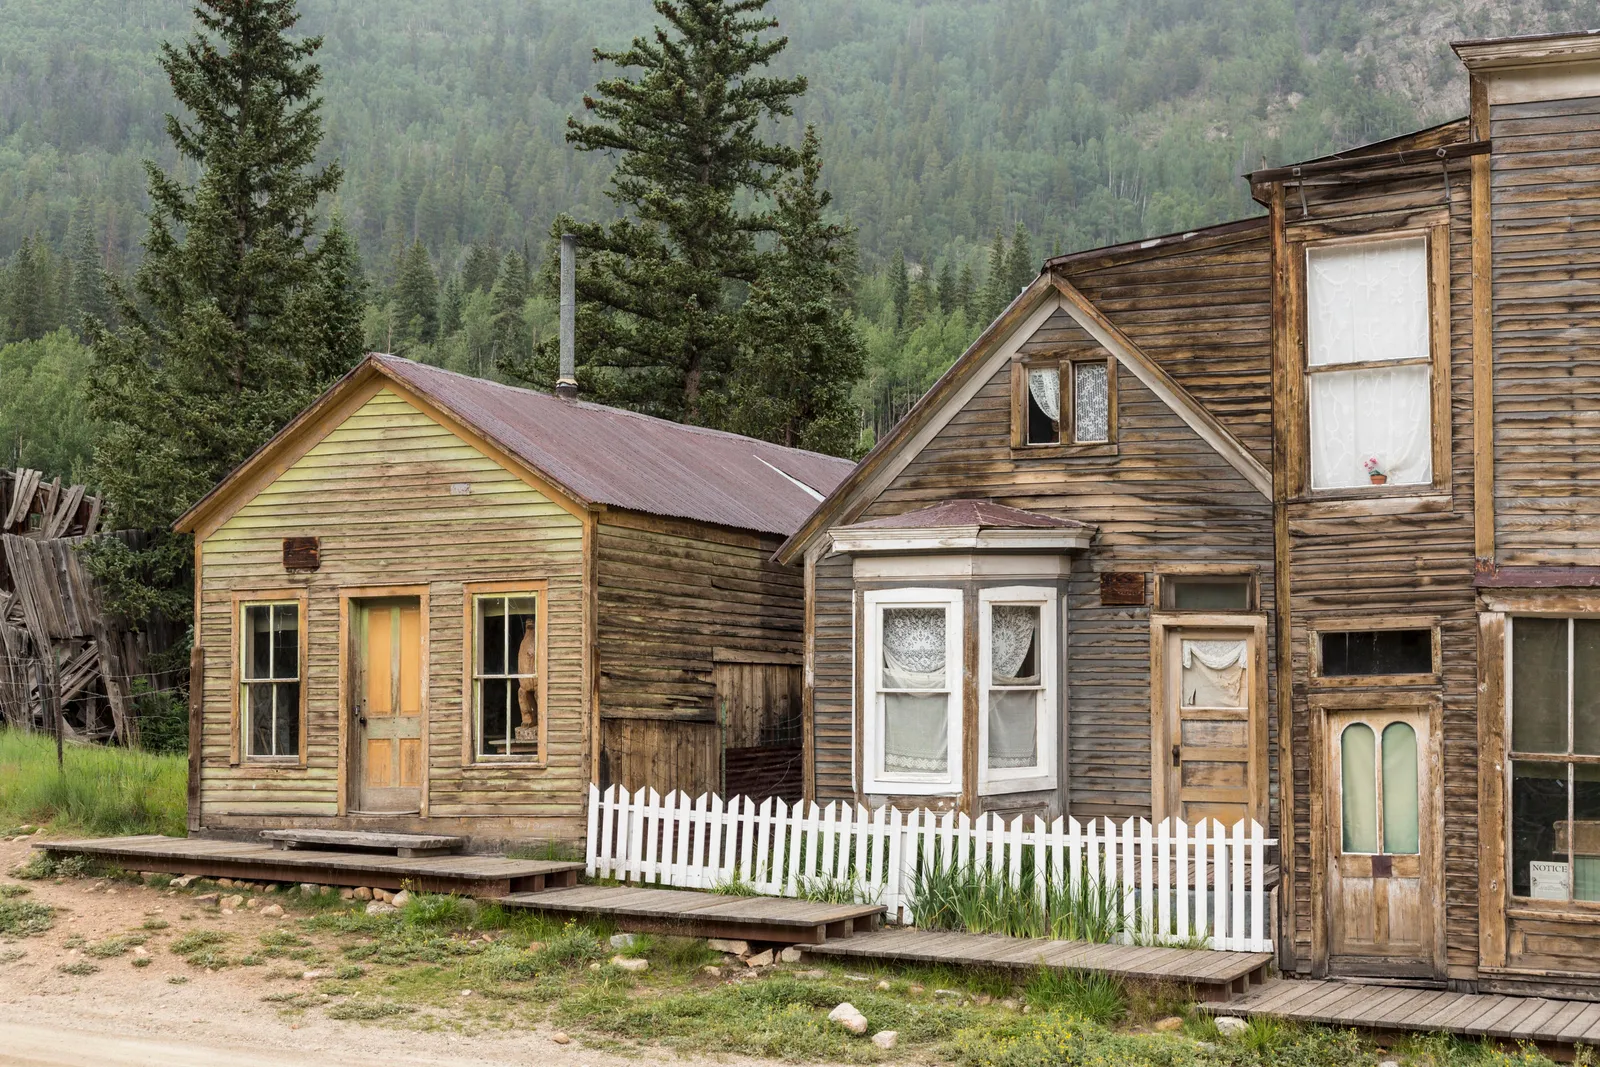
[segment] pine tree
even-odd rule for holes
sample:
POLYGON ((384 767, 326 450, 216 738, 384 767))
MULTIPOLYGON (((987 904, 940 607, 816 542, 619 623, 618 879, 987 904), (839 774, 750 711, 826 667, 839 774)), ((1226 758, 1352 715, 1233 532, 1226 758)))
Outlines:
POLYGON ((490 306, 493 325, 493 357, 495 361, 514 365, 529 358, 532 340, 523 313, 530 291, 531 280, 526 259, 516 252, 508 252, 503 258, 496 278, 490 292, 490 306))
POLYGON ((437 338, 439 314, 438 283, 428 252, 420 240, 415 240, 398 262, 393 296, 396 328, 406 342, 430 344, 437 338))
POLYGON ((906 324, 906 314, 910 296, 910 287, 906 261, 902 250, 897 250, 890 267, 891 300, 894 313, 894 321, 896 329, 903 329, 906 324))
POLYGON ((820 188, 821 164, 816 133, 808 126, 801 153, 801 167, 777 189, 777 248, 752 290, 742 316, 748 325, 746 348, 734 376, 730 428, 777 443, 848 456, 858 437, 857 417, 850 401, 852 389, 865 368, 865 349, 849 311, 855 267, 855 243, 852 229, 824 219, 832 197, 820 188))
MULTIPOLYGON (((777 22, 762 13, 768 0, 654 0, 664 24, 620 53, 595 50, 594 60, 614 64, 626 73, 603 81, 583 102, 593 121, 569 118, 567 140, 581 152, 612 152, 618 161, 606 193, 627 214, 611 224, 588 224, 564 217, 556 220, 551 236, 571 230, 581 242, 578 269, 580 381, 589 396, 667 417, 697 423, 719 423, 718 405, 740 348, 739 297, 761 274, 756 238, 776 225, 762 197, 800 161, 794 149, 762 140, 762 126, 792 113, 790 100, 805 90, 805 78, 772 78, 762 71, 787 45, 787 37, 763 37, 777 22)), ((538 382, 553 364, 553 338, 537 358, 505 364, 509 372, 538 382)))
POLYGON ((488 293, 495 282, 500 266, 500 257, 493 245, 473 244, 469 250, 461 270, 461 282, 465 293, 481 292, 488 293))
POLYGON ((110 308, 98 235, 93 216, 86 203, 80 202, 72 223, 75 232, 72 236, 70 256, 71 268, 67 324, 82 336, 86 336, 85 320, 105 325, 110 319, 110 308))
POLYGON ((969 326, 973 324, 974 301, 978 298, 971 262, 963 264, 957 286, 957 304, 965 314, 969 326))
POLYGON ((1013 299, 1035 279, 1038 273, 1038 265, 1034 260, 1028 231, 1020 221, 1016 226, 1011 245, 1005 259, 1005 272, 1007 292, 1006 301, 1007 305, 1013 299))
POLYGON ((463 300, 461 279, 459 275, 452 275, 444 286, 439 299, 439 337, 453 336, 460 329, 463 300))
POLYGON ((958 305, 957 282, 952 262, 947 259, 944 263, 939 273, 936 291, 937 305, 942 313, 947 315, 953 312, 958 305))
POLYGON ((5 313, 5 334, 8 341, 37 340, 50 330, 51 282, 47 249, 31 234, 24 237, 9 266, 5 313))
POLYGON ((336 221, 319 242, 317 203, 340 184, 338 165, 314 166, 321 136, 319 69, 311 60, 322 39, 289 37, 298 20, 295 0, 198 0, 198 32, 180 44, 163 43, 159 60, 187 117, 167 116, 167 130, 192 184, 146 163, 150 199, 144 257, 129 292, 113 286, 119 329, 91 328, 90 410, 107 428, 95 454, 94 479, 110 499, 116 525, 152 531, 147 547, 135 551, 117 539, 96 543, 90 564, 110 593, 111 609, 137 620, 158 612, 181 624, 193 609, 189 540, 167 532, 172 521, 360 358, 362 302, 354 245, 336 221))
POLYGON ((1008 287, 1006 246, 1002 233, 997 230, 988 257, 988 273, 978 299, 979 323, 973 324, 985 327, 996 318, 1009 303, 1011 298, 1007 291, 1008 287))

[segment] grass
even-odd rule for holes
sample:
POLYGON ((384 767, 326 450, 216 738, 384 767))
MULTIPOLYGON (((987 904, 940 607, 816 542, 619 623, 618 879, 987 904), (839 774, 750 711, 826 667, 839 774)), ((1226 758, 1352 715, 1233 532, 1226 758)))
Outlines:
POLYGON ((0 899, 0 935, 23 937, 43 934, 54 924, 54 909, 48 906, 20 899, 0 899))
POLYGON ((65 774, 57 768, 55 743, 47 736, 0 728, 0 824, 38 823, 59 831, 96 835, 155 834, 183 836, 186 824, 186 762, 182 757, 156 755, 138 750, 70 744, 65 749, 65 774))
POLYGON ((1041 893, 1035 883, 1033 866, 1025 848, 1018 882, 1013 884, 1006 870, 960 863, 946 869, 938 862, 920 864, 912 885, 911 913, 918 928, 1002 934, 1019 937, 1047 937, 1108 943, 1119 939, 1130 926, 1119 895, 1110 886, 1091 879, 1087 868, 1075 882, 1059 883, 1049 877, 1041 893))
POLYGON ((1041 970, 1025 989, 1028 1004, 1035 1007, 1065 1013, 1099 1025, 1112 1025, 1122 1020, 1129 1012, 1128 998, 1123 984, 1114 977, 1103 974, 1072 971, 1041 970))

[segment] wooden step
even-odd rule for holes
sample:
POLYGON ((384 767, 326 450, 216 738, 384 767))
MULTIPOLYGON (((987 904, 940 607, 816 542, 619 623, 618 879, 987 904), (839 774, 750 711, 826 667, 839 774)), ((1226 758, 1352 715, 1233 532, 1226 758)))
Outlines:
POLYGON ((278 849, 324 849, 340 851, 385 851, 404 858, 457 853, 465 845, 465 839, 458 836, 375 831, 353 831, 329 829, 297 829, 262 830, 260 836, 278 849))
POLYGON ((720 895, 698 891, 618 886, 579 886, 574 888, 515 894, 500 899, 504 905, 552 913, 607 919, 625 931, 722 938, 794 945, 818 945, 832 938, 847 938, 874 930, 886 909, 881 905, 832 904, 782 897, 720 895))

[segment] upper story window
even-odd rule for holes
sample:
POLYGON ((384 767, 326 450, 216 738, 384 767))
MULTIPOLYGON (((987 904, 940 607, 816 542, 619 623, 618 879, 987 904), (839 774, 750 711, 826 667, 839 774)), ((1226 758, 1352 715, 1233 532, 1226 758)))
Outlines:
POLYGON ((302 708, 302 657, 301 610, 298 602, 245 603, 240 608, 241 639, 239 679, 242 732, 246 758, 295 758, 299 757, 302 708))
POLYGON ((1109 359, 1100 359, 1033 361, 1016 365, 1013 445, 1020 446, 1109 444, 1114 438, 1114 373, 1109 359))
POLYGON ((1447 339, 1433 337, 1434 286, 1430 281, 1430 240, 1443 240, 1442 225, 1435 235, 1419 234, 1387 239, 1309 245, 1305 254, 1305 372, 1309 425, 1309 483, 1312 490, 1336 490, 1375 486, 1429 486, 1435 482, 1435 363, 1447 339))

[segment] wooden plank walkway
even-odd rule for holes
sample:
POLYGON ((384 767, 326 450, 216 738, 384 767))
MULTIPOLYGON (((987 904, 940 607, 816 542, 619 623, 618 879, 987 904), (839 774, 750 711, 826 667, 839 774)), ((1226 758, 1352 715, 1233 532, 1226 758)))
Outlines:
POLYGON ((895 928, 809 948, 805 952, 828 956, 1013 969, 1046 968, 1104 973, 1132 979, 1156 981, 1192 986, 1200 999, 1223 1000, 1265 981, 1271 954, 1136 946, 895 928))
POLYGON ((458 853, 467 841, 462 836, 313 829, 261 830, 260 837, 279 849, 330 849, 344 851, 386 851, 404 857, 458 853))
POLYGON ((501 904, 548 912, 607 918, 623 930, 816 946, 832 938, 849 938, 874 929, 886 909, 881 905, 838 905, 781 897, 723 895, 687 890, 614 886, 581 886, 574 888, 515 894, 501 898, 501 904))
POLYGON ((1243 1017, 1266 1016, 1306 1023, 1354 1027, 1387 1032, 1444 1032, 1465 1037, 1484 1037, 1511 1042, 1530 1041, 1543 1046, 1569 1047, 1579 1043, 1600 1047, 1600 1002, 1489 994, 1472 994, 1327 980, 1275 979, 1237 1001, 1212 1011, 1243 1017))
POLYGON ((255 881, 291 882, 398 889, 407 884, 418 891, 496 897, 516 892, 537 891, 547 887, 575 885, 583 862, 517 860, 485 855, 402 857, 366 852, 277 849, 266 843, 200 838, 173 838, 151 835, 129 837, 35 842, 32 847, 53 854, 80 854, 133 870, 232 878, 255 881))

